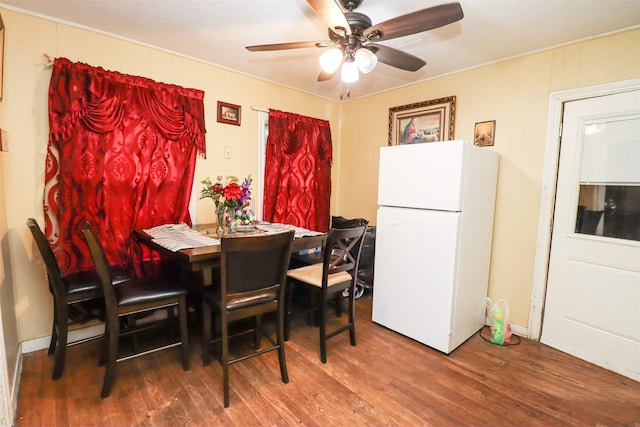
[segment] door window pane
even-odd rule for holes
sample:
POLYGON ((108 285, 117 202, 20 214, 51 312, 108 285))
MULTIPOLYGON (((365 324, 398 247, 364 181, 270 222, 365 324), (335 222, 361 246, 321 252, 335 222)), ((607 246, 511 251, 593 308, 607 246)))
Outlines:
POLYGON ((580 169, 580 186, 575 231, 577 233, 640 241, 640 118, 636 115, 584 122, 582 136, 583 146, 580 169))
POLYGON ((640 241, 640 186, 590 185, 580 184, 580 190, 579 201, 575 232, 606 237, 640 241))

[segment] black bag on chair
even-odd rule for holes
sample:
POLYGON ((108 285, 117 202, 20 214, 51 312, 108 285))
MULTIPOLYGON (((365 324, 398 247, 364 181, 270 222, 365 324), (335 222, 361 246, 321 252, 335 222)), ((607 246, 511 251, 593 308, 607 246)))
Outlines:
POLYGON ((333 228, 343 229, 356 227, 368 224, 367 220, 362 218, 348 219, 341 216, 332 216, 331 223, 333 228))

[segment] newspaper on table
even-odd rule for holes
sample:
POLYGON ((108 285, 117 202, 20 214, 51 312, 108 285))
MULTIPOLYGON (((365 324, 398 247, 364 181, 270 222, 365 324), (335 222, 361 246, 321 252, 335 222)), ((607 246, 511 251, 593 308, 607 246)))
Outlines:
MULTIPOLYGON (((188 226, 187 224, 182 223, 178 224, 166 224, 143 230, 152 238, 153 242, 161 246, 174 252, 184 249, 196 248, 220 244, 220 240, 204 235, 188 226)), ((253 225, 255 228, 264 232, 272 234, 294 230, 294 237, 297 238, 320 235, 323 233, 287 224, 273 223, 261 223, 253 225)))
POLYGON ((188 226, 185 222, 178 224, 166 224, 143 230, 151 237, 153 242, 161 246, 174 252, 184 249, 196 248, 220 244, 220 240, 212 237, 206 236, 188 226))
POLYGON ((325 233, 323 233, 295 226, 289 224, 273 223, 261 223, 255 225, 256 228, 265 232, 270 233, 279 233, 291 230, 294 230, 294 237, 297 238, 320 235, 325 233))

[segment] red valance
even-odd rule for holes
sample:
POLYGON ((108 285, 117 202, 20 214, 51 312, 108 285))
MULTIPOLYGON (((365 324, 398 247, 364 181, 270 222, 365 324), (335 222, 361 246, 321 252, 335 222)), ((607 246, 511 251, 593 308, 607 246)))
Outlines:
POLYGON ((126 112, 137 108, 141 115, 149 118, 150 122, 167 139, 174 141, 184 139, 189 145, 196 145, 199 155, 206 156, 203 91, 195 89, 186 89, 176 85, 159 83, 147 78, 128 75, 81 63, 73 63, 65 58, 55 58, 49 94, 50 134, 52 140, 60 141, 67 137, 80 119, 87 129, 97 133, 111 132, 123 124, 127 117, 126 112))

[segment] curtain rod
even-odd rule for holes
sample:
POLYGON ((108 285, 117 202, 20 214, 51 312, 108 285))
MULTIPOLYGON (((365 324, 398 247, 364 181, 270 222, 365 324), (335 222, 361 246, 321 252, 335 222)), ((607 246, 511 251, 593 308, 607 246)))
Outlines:
POLYGON ((53 66, 54 61, 54 57, 53 57, 46 53, 43 54, 45 61, 44 65, 45 67, 49 67, 53 66))
POLYGON ((264 108, 255 106, 252 105, 251 108, 253 110, 263 112, 269 112, 269 109, 264 108))

